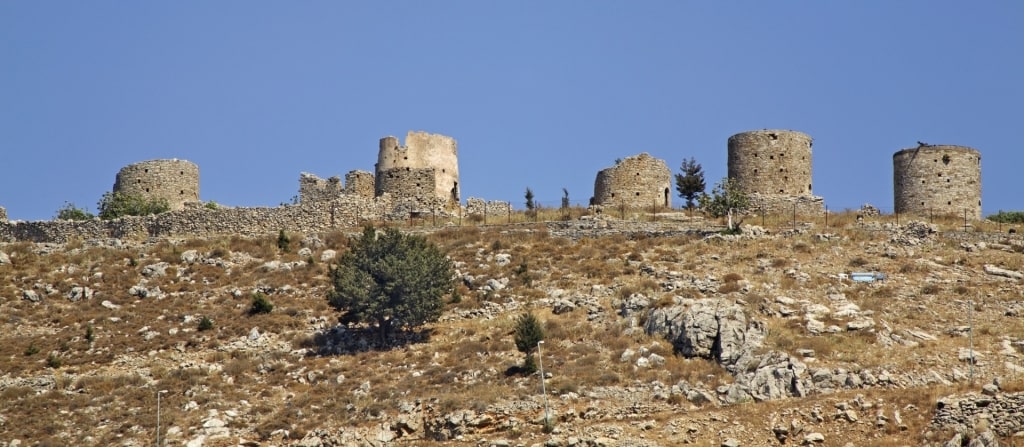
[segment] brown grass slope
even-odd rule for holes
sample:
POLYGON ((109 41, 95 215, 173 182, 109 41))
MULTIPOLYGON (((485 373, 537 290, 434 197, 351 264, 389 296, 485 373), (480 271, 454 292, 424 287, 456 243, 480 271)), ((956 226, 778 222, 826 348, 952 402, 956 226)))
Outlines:
MULTIPOLYGON (((322 254, 345 251, 347 234, 292 235, 292 249, 278 251, 275 234, 262 239, 221 238, 107 243, 81 241, 62 246, 22 243, 0 245, 12 262, 0 266, 0 444, 18 439, 25 445, 152 445, 156 426, 156 392, 163 389, 161 423, 169 446, 205 436, 205 445, 236 445, 243 440, 269 445, 287 445, 315 433, 353 433, 353 438, 389 430, 401 434, 393 443, 403 445, 451 444, 570 445, 574 439, 625 445, 717 445, 734 438, 746 445, 782 445, 776 427, 789 427, 788 444, 796 445, 808 432, 822 433, 828 445, 921 445, 945 442, 952 432, 928 427, 938 397, 975 390, 999 377, 1004 391, 1018 390, 1024 304, 1019 281, 984 273, 984 264, 1020 271, 1024 266, 1019 239, 980 246, 935 236, 913 246, 894 244, 884 226, 860 227, 851 216, 833 216, 828 229, 821 222, 781 235, 731 239, 621 232, 555 236, 542 224, 448 227, 425 232, 454 259, 460 273, 459 302, 450 302, 442 320, 429 326, 427 338, 381 350, 357 331, 333 332, 338 316, 327 304, 329 262, 322 254), (748 315, 768 327, 764 350, 780 350, 801 358, 811 367, 889 373, 896 379, 889 385, 833 389, 802 398, 723 405, 690 401, 672 388, 681 382, 712 391, 734 379, 713 361, 678 357, 669 342, 631 328, 629 320, 618 316, 620 302, 638 293, 658 307, 682 300, 718 297, 742 303, 748 315), (548 332, 542 359, 555 432, 545 433, 538 377, 506 373, 523 360, 512 339, 514 317, 529 309, 539 316, 548 332), (845 330, 846 318, 826 316, 824 323, 844 328, 836 333, 811 334, 803 313, 782 309, 817 304, 832 306, 839 293, 875 323, 869 329, 845 330), (462 410, 482 419, 445 442, 425 433, 446 431, 437 422, 462 410), (889 279, 871 284, 852 283, 838 274, 862 269, 885 272, 889 279), (621 358, 628 349, 665 357, 663 365, 643 367, 621 358), (263 292, 275 307, 269 314, 250 314, 252 295, 263 292), (557 315, 551 312, 556 300, 581 298, 590 305, 557 315), (346 339, 344 353, 319 355, 329 337, 346 339), (401 417, 411 414, 432 426, 395 430, 401 417), (959 352, 972 346, 980 354, 974 366, 960 359, 959 352), (89 298, 69 300, 74 288, 88 288, 89 298), (506 285, 498 291, 484 286, 492 279, 506 285), (211 329, 198 330, 204 316, 213 322, 211 329), (35 293, 39 301, 25 300, 27 290, 35 293), (902 427, 890 421, 900 411, 902 427)), ((1019 438, 1007 437, 1002 445, 1023 445, 1019 438)), ((784 231, 785 222, 765 224, 784 231)), ((938 226, 955 230, 956 220, 938 226)))

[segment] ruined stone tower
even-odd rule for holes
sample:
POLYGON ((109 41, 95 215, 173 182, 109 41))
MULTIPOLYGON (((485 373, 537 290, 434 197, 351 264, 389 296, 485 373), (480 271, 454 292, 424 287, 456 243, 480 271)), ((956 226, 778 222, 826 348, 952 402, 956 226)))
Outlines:
POLYGON ((735 134, 728 139, 728 177, 750 196, 752 208, 772 212, 792 212, 795 208, 800 214, 817 213, 823 210, 823 199, 812 195, 812 138, 805 133, 788 130, 759 130, 735 134))
POLYGON ((649 208, 655 205, 667 207, 671 206, 671 172, 664 160, 657 159, 646 153, 641 154, 623 159, 614 166, 601 170, 596 176, 593 200, 593 205, 618 206, 624 206, 630 208, 649 208))
POLYGON ((121 169, 117 174, 113 188, 113 192, 118 193, 136 195, 151 199, 166 199, 172 210, 180 210, 188 202, 199 202, 199 169, 197 165, 189 161, 176 159, 161 159, 141 162, 129 165, 121 169))
POLYGON ((782 130, 762 130, 739 133, 728 138, 728 177, 737 183, 745 192, 772 195, 803 195, 812 193, 811 170, 811 152, 812 140, 810 136, 801 132, 782 130))
POLYGON ((375 194, 379 196, 387 193, 399 200, 410 199, 420 203, 441 201, 443 203, 453 204, 459 202, 459 180, 456 141, 451 137, 423 132, 410 131, 406 136, 405 145, 401 145, 397 137, 390 136, 382 138, 379 143, 379 153, 375 171, 375 194))
POLYGON ((968 218, 981 220, 981 157, 979 151, 968 147, 951 145, 922 145, 915 148, 904 149, 893 154, 894 178, 894 197, 895 213, 914 213, 922 215, 948 215, 963 216, 966 210, 968 218))

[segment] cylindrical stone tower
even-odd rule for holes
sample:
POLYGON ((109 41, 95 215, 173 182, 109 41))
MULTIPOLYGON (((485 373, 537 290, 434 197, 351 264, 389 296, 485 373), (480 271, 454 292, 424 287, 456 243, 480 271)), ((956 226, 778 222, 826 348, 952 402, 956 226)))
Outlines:
POLYGON ((789 130, 760 130, 735 134, 728 139, 728 177, 748 194, 780 195, 793 196, 812 195, 812 138, 805 133, 789 130))
POLYGON ((671 206, 671 172, 665 161, 653 157, 646 153, 640 154, 620 160, 615 166, 599 171, 595 180, 593 205, 622 206, 630 208, 649 208, 655 205, 667 207, 671 206))
POLYGON ((121 169, 117 174, 113 188, 113 192, 118 193, 136 195, 151 199, 166 199, 172 210, 181 210, 186 202, 199 202, 199 169, 197 165, 186 160, 170 159, 161 159, 141 162, 129 165, 121 169))
POLYGON ((410 131, 406 136, 405 145, 401 145, 397 137, 389 136, 381 139, 379 145, 378 163, 376 165, 376 194, 390 193, 399 198, 415 198, 421 191, 431 191, 434 198, 449 200, 459 202, 459 179, 457 155, 457 143, 453 138, 442 135, 410 131), (433 170, 433 185, 422 185, 423 179, 429 179, 430 175, 421 170, 433 170))
POLYGON ((968 218, 977 220, 981 218, 981 156, 979 151, 968 147, 951 145, 922 145, 915 148, 904 149, 893 154, 894 178, 894 204, 896 213, 915 213, 923 215, 947 215, 964 216, 965 212, 968 218))

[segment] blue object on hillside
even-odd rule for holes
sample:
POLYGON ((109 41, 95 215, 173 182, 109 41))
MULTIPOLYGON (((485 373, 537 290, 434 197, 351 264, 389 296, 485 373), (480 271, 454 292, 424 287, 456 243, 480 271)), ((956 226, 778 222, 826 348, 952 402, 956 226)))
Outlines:
POLYGON ((886 276, 882 273, 878 272, 850 272, 850 277, 853 281, 866 282, 871 282, 885 280, 886 276))

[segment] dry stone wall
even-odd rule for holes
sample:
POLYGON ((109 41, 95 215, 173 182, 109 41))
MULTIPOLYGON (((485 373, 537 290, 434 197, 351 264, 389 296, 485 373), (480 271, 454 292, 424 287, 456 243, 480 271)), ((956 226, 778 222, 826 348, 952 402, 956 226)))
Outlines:
POLYGON ((160 159, 141 162, 129 165, 121 169, 116 176, 113 192, 140 196, 150 199, 166 199, 172 210, 180 210, 188 203, 194 203, 199 201, 199 169, 197 165, 186 160, 172 159, 160 159))
POLYGON ((252 237, 275 233, 280 229, 306 233, 323 232, 338 228, 357 226, 363 222, 386 219, 388 214, 394 207, 389 196, 370 200, 344 195, 332 200, 274 207, 247 207, 210 209, 200 206, 189 206, 181 210, 151 216, 131 216, 110 220, 95 219, 86 221, 30 221, 0 222, 0 241, 23 241, 63 243, 73 239, 143 238, 152 237, 204 237, 216 235, 235 235, 252 237))
POLYGON ((327 179, 322 179, 312 174, 306 173, 301 173, 299 181, 299 195, 300 203, 308 203, 334 200, 344 195, 358 197, 367 200, 374 199, 374 175, 366 171, 354 170, 346 174, 344 186, 336 175, 327 179))
POLYGON ((368 199, 375 197, 375 179, 374 174, 366 171, 354 170, 346 174, 345 179, 344 193, 368 199))
POLYGON ((489 201, 479 198, 469 197, 465 209, 465 215, 482 218, 494 218, 507 216, 510 212, 511 206, 510 202, 497 200, 489 201))
POLYGON ((963 216, 966 210, 969 219, 981 220, 981 157, 978 151, 968 147, 947 145, 922 145, 915 148, 903 149, 893 155, 894 177, 894 203, 896 213, 911 213, 923 215, 948 215, 963 216))
POLYGON ((783 195, 749 194, 750 212, 755 213, 775 214, 790 215, 795 212, 799 216, 809 216, 820 215, 824 213, 824 198, 817 196, 807 195, 793 196, 783 195))
POLYGON ((998 393, 993 395, 981 394, 972 394, 957 396, 947 396, 938 401, 932 423, 934 428, 952 428, 962 431, 970 430, 978 425, 982 421, 986 421, 989 428, 998 435, 1005 437, 1013 436, 1024 430, 1024 419, 1021 412, 1024 407, 1024 393, 998 393))
POLYGON ((399 198, 423 196, 423 190, 431 191, 428 196, 456 203, 460 200, 459 178, 457 156, 457 143, 453 138, 442 135, 410 131, 406 137, 404 146, 396 137, 390 136, 381 139, 379 143, 378 161, 375 168, 376 180, 375 192, 378 196, 387 193, 399 198), (421 172, 414 171, 433 170, 433 179, 429 179, 421 172), (430 180, 429 184, 424 183, 411 190, 405 188, 418 182, 430 180))
POLYGON ((335 176, 328 179, 322 179, 312 174, 306 173, 301 173, 299 181, 299 202, 303 204, 333 200, 342 194, 342 185, 339 177, 335 176))
POLYGON ((387 170, 378 174, 376 179, 379 195, 388 194, 400 199, 410 199, 414 201, 426 202, 430 199, 435 198, 436 171, 432 169, 411 168, 407 167, 387 170), (389 191, 400 191, 401 193, 393 193, 389 191))
POLYGON ((592 205, 605 206, 624 206, 630 208, 649 208, 654 205, 667 207, 671 207, 671 172, 664 160, 656 159, 645 152, 637 155, 623 159, 614 166, 600 171, 596 178, 592 205))

